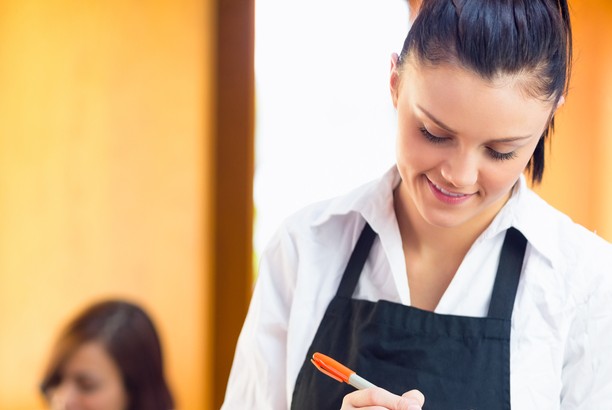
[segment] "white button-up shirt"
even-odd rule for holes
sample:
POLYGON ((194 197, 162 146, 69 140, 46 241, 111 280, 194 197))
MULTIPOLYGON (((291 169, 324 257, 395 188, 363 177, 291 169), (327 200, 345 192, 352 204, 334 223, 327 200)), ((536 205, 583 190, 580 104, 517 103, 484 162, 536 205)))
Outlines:
MULTIPOLYGON (((511 225, 521 231, 528 241, 524 264, 513 311, 511 338, 511 403, 513 409, 537 410, 554 409, 612 409, 612 245, 577 224, 547 204, 526 186, 522 176, 509 200, 490 225, 473 244, 435 310, 436 313, 480 317, 486 316, 505 232, 511 225)), ((290 407, 296 379, 327 306, 336 292, 347 261, 366 220, 378 234, 353 297, 374 301, 381 299, 410 305, 410 295, 401 238, 393 207, 393 190, 401 180, 394 167, 382 177, 342 197, 312 205, 290 217, 277 232, 262 256, 259 273, 248 314, 238 342, 223 409, 286 409, 290 407)))

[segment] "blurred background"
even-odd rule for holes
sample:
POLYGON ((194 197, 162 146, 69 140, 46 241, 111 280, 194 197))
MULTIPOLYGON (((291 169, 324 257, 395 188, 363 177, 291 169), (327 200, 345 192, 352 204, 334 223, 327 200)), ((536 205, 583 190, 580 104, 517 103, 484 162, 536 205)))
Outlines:
MULTIPOLYGON (((53 343, 66 321, 91 302, 108 297, 126 297, 143 305, 152 315, 162 336, 168 373, 180 410, 219 408, 238 333, 247 308, 258 254, 283 218, 309 202, 339 194, 381 174, 393 163, 394 115, 388 96, 389 55, 400 48, 408 26, 406 0, 314 0, 306 3, 293 0, 154 0, 148 1, 0 0, 0 410, 44 409, 37 387, 53 343)), ((542 186, 536 189, 552 204, 608 240, 612 240, 612 61, 612 6, 608 0, 575 0, 572 4, 575 35, 575 63, 570 97, 558 116, 542 186)))

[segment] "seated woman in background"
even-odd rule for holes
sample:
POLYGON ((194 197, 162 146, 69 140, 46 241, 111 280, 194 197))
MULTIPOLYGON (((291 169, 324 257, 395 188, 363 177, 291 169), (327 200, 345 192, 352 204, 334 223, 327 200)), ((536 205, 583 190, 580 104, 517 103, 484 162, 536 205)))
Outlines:
POLYGON ((170 410, 174 408, 174 402, 164 374, 161 344, 153 322, 143 309, 131 303, 117 300, 100 302, 92 305, 70 322, 58 340, 42 382, 41 389, 51 409, 56 410, 64 410, 76 408, 87 410, 170 410))

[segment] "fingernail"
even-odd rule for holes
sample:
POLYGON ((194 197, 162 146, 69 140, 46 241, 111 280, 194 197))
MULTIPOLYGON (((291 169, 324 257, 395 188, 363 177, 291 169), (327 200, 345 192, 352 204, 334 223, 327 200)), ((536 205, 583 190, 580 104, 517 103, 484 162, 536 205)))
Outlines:
POLYGON ((418 400, 411 398, 407 399, 406 398, 406 402, 408 403, 408 407, 407 405, 406 410, 422 410, 422 408, 418 400))

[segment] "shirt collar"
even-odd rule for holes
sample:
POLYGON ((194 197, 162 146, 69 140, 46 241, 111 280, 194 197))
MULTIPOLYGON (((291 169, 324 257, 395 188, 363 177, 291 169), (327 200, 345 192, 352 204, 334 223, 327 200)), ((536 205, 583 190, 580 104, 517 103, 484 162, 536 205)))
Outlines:
POLYGON ((377 232, 376 226, 383 223, 382 219, 387 219, 389 214, 394 215, 393 202, 393 191, 400 181, 400 177, 395 164, 383 176, 364 185, 352 191, 348 194, 334 199, 330 201, 324 211, 313 221, 315 226, 323 224, 334 216, 344 215, 354 212, 359 213, 372 227, 377 232))
POLYGON ((554 219, 556 211, 545 202, 528 187, 524 175, 521 175, 514 187, 510 198, 489 226, 481 235, 478 240, 486 240, 512 227, 520 231, 526 238, 530 245, 554 266, 561 259, 558 251, 550 239, 557 224, 554 219))
MULTIPOLYGON (((491 223, 476 241, 482 241, 490 239, 511 227, 518 229, 526 238, 531 246, 548 260, 554 266, 557 261, 561 260, 558 250, 552 245, 551 236, 556 225, 554 210, 532 191, 527 185, 524 175, 521 175, 514 187, 510 198, 491 223)), ((354 190, 350 193, 330 201, 325 209, 314 222, 315 226, 323 224, 333 216, 344 215, 354 212, 358 213, 378 232, 377 226, 382 227, 387 225, 389 216, 394 215, 393 202, 393 191, 400 181, 400 177, 397 169, 394 165, 380 178, 370 182, 354 190)))

